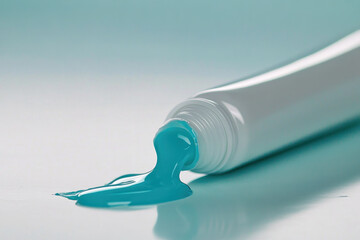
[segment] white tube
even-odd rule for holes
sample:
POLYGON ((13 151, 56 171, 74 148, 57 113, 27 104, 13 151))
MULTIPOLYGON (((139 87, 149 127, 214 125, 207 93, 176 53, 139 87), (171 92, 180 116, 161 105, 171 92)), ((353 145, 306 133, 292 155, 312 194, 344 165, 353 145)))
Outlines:
POLYGON ((199 159, 192 171, 204 173, 221 173, 245 164, 260 157, 290 145, 340 124, 360 116, 360 30, 313 54, 282 67, 257 76, 204 91, 176 106, 168 115, 167 120, 176 119, 187 121, 196 133, 198 139, 199 159))

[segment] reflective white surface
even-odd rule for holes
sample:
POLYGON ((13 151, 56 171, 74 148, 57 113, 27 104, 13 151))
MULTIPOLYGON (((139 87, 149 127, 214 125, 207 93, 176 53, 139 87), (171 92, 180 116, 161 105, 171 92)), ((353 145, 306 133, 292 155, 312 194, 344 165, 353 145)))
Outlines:
MULTIPOLYGON (((144 2, 80 1, 63 2, 29 1, 1 1, 0 6, 0 201, 0 239, 156 239, 153 229, 157 220, 157 207, 133 211, 111 211, 76 207, 73 202, 50 195, 56 192, 85 188, 105 183, 125 173, 143 172, 153 167, 155 159, 152 138, 168 112, 175 104, 203 89, 234 80, 302 55, 353 31, 360 26, 359 1, 337 1, 331 4, 326 1, 307 1, 291 2, 278 0, 260 3, 252 1, 204 2, 183 1, 171 4, 167 2, 148 3, 144 2)), ((245 234, 233 234, 232 238, 262 239, 357 239, 360 234, 358 229, 360 212, 358 205, 360 194, 360 181, 355 171, 349 179, 325 176, 323 182, 339 181, 317 194, 312 192, 301 205, 283 204, 297 210, 278 215, 260 213, 260 219, 266 218, 266 224, 257 224, 252 232, 250 224, 245 234)), ((183 177, 186 182, 200 176, 186 172, 183 177)), ((264 164, 259 167, 265 172, 274 173, 272 166, 264 164)), ((223 237, 225 227, 211 228, 223 237)), ((177 239, 175 234, 167 237, 177 239)))

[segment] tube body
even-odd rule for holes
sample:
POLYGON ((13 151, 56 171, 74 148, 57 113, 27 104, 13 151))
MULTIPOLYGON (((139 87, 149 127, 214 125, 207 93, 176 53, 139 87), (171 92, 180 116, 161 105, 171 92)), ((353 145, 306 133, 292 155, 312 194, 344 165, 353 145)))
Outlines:
POLYGON ((188 122, 196 133, 198 138, 199 158, 192 170, 196 172, 209 173, 221 173, 250 162, 260 157, 305 139, 360 116, 360 30, 319 51, 306 57, 274 70, 230 84, 203 91, 175 107, 166 119, 180 119, 188 122))

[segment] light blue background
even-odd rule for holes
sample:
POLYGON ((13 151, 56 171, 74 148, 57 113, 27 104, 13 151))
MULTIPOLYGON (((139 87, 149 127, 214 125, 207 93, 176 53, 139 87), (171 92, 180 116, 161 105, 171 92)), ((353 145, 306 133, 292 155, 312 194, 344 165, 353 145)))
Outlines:
MULTIPOLYGON (((113 212, 76 207, 72 202, 52 196, 52 193, 84 188, 105 183, 122 174, 147 171, 154 165, 155 155, 152 145, 152 138, 168 112, 175 104, 203 89, 252 74, 301 56, 360 28, 360 1, 287 1, 283 0, 263 1, 10 1, 0 0, 0 233, 0 239, 109 239, 158 238, 153 232, 157 217, 157 208, 134 211, 113 212)), ((199 239, 207 237, 222 237, 264 239, 357 239, 360 235, 358 228, 360 212, 359 152, 355 146, 359 146, 359 129, 355 127, 327 140, 322 140, 312 148, 306 147, 271 160, 231 175, 240 185, 222 178, 217 185, 205 179, 193 184, 195 195, 170 208, 182 211, 193 219, 190 236, 199 239), (239 191, 231 195, 220 183, 239 191), (335 157, 328 166, 326 161, 328 154, 335 157)), ((169 227, 164 229, 159 221, 156 230, 158 235, 174 238, 185 235, 169 227)), ((187 182, 200 175, 185 173, 182 178, 187 182)), ((161 217, 175 216, 164 206, 161 217)))

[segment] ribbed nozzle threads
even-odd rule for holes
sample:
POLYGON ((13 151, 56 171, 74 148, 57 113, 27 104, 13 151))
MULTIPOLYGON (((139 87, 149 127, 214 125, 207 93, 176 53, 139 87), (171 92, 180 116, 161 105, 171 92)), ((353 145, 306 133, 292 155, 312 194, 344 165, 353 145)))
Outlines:
POLYGON ((233 147, 236 140, 229 120, 226 115, 216 103, 207 99, 195 98, 194 99, 190 99, 180 104, 173 109, 168 116, 166 120, 177 119, 186 121, 195 132, 197 136, 199 155, 198 161, 195 167, 191 170, 195 172, 206 173, 219 173, 224 171, 223 168, 233 153, 233 147))

